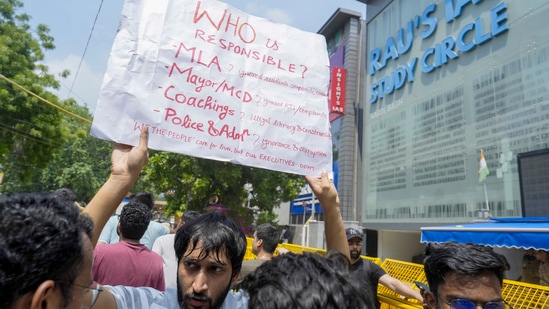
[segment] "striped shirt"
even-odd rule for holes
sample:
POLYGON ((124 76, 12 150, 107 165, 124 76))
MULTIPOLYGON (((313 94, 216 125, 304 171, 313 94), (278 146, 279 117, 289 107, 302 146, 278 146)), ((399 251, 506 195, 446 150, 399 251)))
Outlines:
MULTIPOLYGON (((165 293, 152 288, 140 287, 116 286, 106 286, 114 296, 117 305, 117 309, 181 309, 179 306, 177 296, 177 288, 168 288, 165 293)), ((221 309, 247 309, 249 296, 243 291, 233 292, 235 291, 229 291, 221 309)))

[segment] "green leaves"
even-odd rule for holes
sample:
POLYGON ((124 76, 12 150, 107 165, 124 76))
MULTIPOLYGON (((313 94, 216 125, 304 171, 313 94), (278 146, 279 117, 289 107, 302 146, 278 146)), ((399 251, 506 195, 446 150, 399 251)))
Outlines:
POLYGON ((248 192, 243 188, 246 183, 252 184, 253 190, 250 206, 258 206, 262 215, 263 220, 275 220, 276 215, 272 214, 273 207, 278 206, 281 202, 290 200, 296 197, 304 183, 303 177, 297 175, 287 174, 273 171, 228 163, 164 152, 152 152, 144 172, 144 176, 152 187, 153 192, 164 192, 168 205, 164 208, 168 213, 173 214, 185 210, 203 211, 209 204, 213 197, 217 197, 217 202, 226 206, 243 217, 245 222, 251 223, 252 211, 246 208, 248 200, 248 192))
POLYGON ((53 38, 48 35, 49 28, 42 25, 36 30, 37 38, 33 37, 30 27, 27 23, 30 17, 23 13, 18 13, 18 9, 22 7, 22 2, 15 0, 7 0, 0 3, 0 73, 10 80, 0 79, 0 154, 6 155, 0 157, 0 164, 5 166, 6 176, 9 180, 16 178, 24 184, 32 178, 36 168, 44 168, 60 150, 66 139, 61 130, 62 115, 58 111, 42 102, 19 87, 23 87, 42 97, 46 97, 55 104, 59 104, 57 97, 45 89, 59 85, 53 76, 47 73, 47 66, 36 64, 44 58, 41 46, 53 47, 53 38), (6 166, 13 166, 9 171, 6 166))

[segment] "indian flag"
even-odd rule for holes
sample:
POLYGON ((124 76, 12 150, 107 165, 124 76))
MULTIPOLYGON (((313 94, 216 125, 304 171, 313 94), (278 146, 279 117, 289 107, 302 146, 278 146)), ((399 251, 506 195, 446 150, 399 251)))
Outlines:
POLYGON ((482 148, 480 151, 480 162, 478 171, 479 177, 479 183, 481 183, 489 174, 489 172, 482 148))

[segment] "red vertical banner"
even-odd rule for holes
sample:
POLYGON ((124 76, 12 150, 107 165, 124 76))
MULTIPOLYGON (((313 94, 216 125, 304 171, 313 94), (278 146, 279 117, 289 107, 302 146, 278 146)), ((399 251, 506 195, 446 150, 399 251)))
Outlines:
POLYGON ((345 98, 346 76, 346 71, 344 68, 334 67, 331 70, 330 93, 330 105, 329 107, 330 113, 345 114, 345 98))

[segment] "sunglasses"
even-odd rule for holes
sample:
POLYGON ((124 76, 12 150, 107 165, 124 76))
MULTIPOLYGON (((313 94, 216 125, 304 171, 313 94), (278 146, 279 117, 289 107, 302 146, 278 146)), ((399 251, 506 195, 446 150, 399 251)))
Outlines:
POLYGON ((453 309, 476 309, 478 304, 479 305, 484 309, 512 309, 511 305, 504 301, 494 302, 488 302, 481 305, 467 299, 455 299, 453 300, 448 302, 444 302, 451 307, 453 309))

